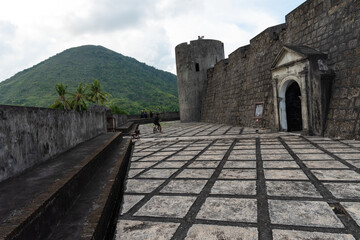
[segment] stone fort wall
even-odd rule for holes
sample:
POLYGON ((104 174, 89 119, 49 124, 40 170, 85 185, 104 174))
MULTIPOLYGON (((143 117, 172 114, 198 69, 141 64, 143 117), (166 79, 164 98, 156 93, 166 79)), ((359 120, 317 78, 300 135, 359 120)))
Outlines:
POLYGON ((253 127, 262 127, 276 130, 274 123, 274 110, 271 66, 276 56, 284 45, 305 45, 328 54, 328 66, 335 71, 336 76, 333 84, 329 110, 327 116, 325 135, 332 137, 355 138, 360 140, 360 2, 351 0, 308 0, 286 16, 286 23, 276 26, 267 29, 252 39, 249 45, 241 47, 229 55, 229 58, 217 63, 214 68, 208 70, 208 79, 205 100, 202 106, 202 121, 253 127), (254 105, 258 102, 265 102, 263 118, 257 121, 253 118, 254 112, 254 105))
POLYGON ((0 105, 0 182, 46 160, 102 133, 106 132, 106 116, 104 112, 78 111, 69 111, 58 109, 54 109, 0 105))

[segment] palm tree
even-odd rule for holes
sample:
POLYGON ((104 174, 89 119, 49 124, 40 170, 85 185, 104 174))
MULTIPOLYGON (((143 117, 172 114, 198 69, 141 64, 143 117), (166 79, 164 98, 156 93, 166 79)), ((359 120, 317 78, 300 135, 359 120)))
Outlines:
POLYGON ((70 110, 71 108, 69 101, 66 99, 65 95, 69 93, 66 91, 68 86, 66 84, 65 86, 61 83, 59 83, 55 85, 55 89, 59 97, 59 99, 55 100, 54 104, 50 107, 53 108, 58 108, 63 109, 70 110))
POLYGON ((87 100, 96 104, 97 104, 100 102, 102 104, 104 104, 104 102, 108 102, 107 96, 108 98, 109 94, 101 90, 100 82, 98 80, 94 79, 93 83, 89 85, 88 83, 87 85, 89 88, 90 92, 87 96, 87 100))
POLYGON ((84 86, 82 82, 81 82, 77 88, 76 92, 73 94, 71 94, 72 98, 71 104, 72 108, 72 109, 77 110, 87 110, 87 106, 85 101, 86 95, 87 87, 84 86))

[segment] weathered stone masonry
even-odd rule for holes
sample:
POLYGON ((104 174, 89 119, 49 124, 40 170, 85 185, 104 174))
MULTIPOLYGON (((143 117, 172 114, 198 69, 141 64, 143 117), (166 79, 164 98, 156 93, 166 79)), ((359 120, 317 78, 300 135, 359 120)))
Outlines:
MULTIPOLYGON (((221 61, 208 71, 206 92, 202 106, 202 121, 237 125, 251 127, 261 127, 279 130, 276 120, 274 102, 274 80, 272 74, 272 69, 275 59, 285 46, 305 46, 324 54, 325 64, 333 73, 331 81, 332 85, 330 103, 319 110, 325 113, 325 123, 323 131, 317 130, 315 126, 320 125, 320 119, 316 119, 318 115, 314 113, 309 121, 309 134, 324 135, 332 137, 355 138, 360 139, 360 19, 360 2, 351 0, 308 0, 286 16, 286 23, 276 26, 267 29, 252 39, 249 45, 241 47, 229 55, 229 58, 221 61), (263 117, 257 121, 253 118, 254 112, 254 105, 259 102, 264 102, 264 108, 263 117)), ((309 112, 318 106, 319 95, 307 100, 309 112)), ((306 86, 309 91, 315 91, 316 85, 306 86)), ((322 91, 328 91, 325 87, 322 91)))
POLYGON ((204 102, 206 87, 207 89, 207 70, 215 65, 220 60, 224 59, 224 47, 222 42, 214 40, 202 40, 200 41, 191 41, 190 44, 185 43, 181 44, 176 47, 176 53, 178 84, 180 115, 183 122, 200 121, 201 119, 201 109, 204 102))
POLYGON ((90 139, 102 133, 106 132, 106 116, 104 112, 78 111, 67 111, 59 109, 54 109, 0 105, 0 182, 10 177, 20 173, 27 169, 69 149, 80 143, 90 139))

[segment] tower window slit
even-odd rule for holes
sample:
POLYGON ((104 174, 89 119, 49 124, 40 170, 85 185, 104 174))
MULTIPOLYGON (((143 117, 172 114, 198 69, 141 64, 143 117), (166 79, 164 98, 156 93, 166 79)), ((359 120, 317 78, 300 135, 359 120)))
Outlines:
POLYGON ((198 72, 199 72, 200 68, 199 63, 195 63, 195 71, 198 72))

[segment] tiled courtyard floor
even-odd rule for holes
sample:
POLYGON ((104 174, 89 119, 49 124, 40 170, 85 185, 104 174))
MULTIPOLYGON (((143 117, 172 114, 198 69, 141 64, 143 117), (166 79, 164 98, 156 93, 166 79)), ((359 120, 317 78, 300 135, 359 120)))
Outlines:
POLYGON ((252 129, 233 127, 218 124, 169 122, 163 124, 164 133, 152 134, 152 124, 140 126, 141 139, 136 142, 127 177, 123 203, 117 225, 116 239, 207 239, 242 239, 247 240, 264 239, 295 240, 300 239, 315 240, 341 240, 360 239, 360 141, 336 140, 317 137, 305 137, 294 134, 282 133, 270 133, 260 130, 258 134, 252 129))

